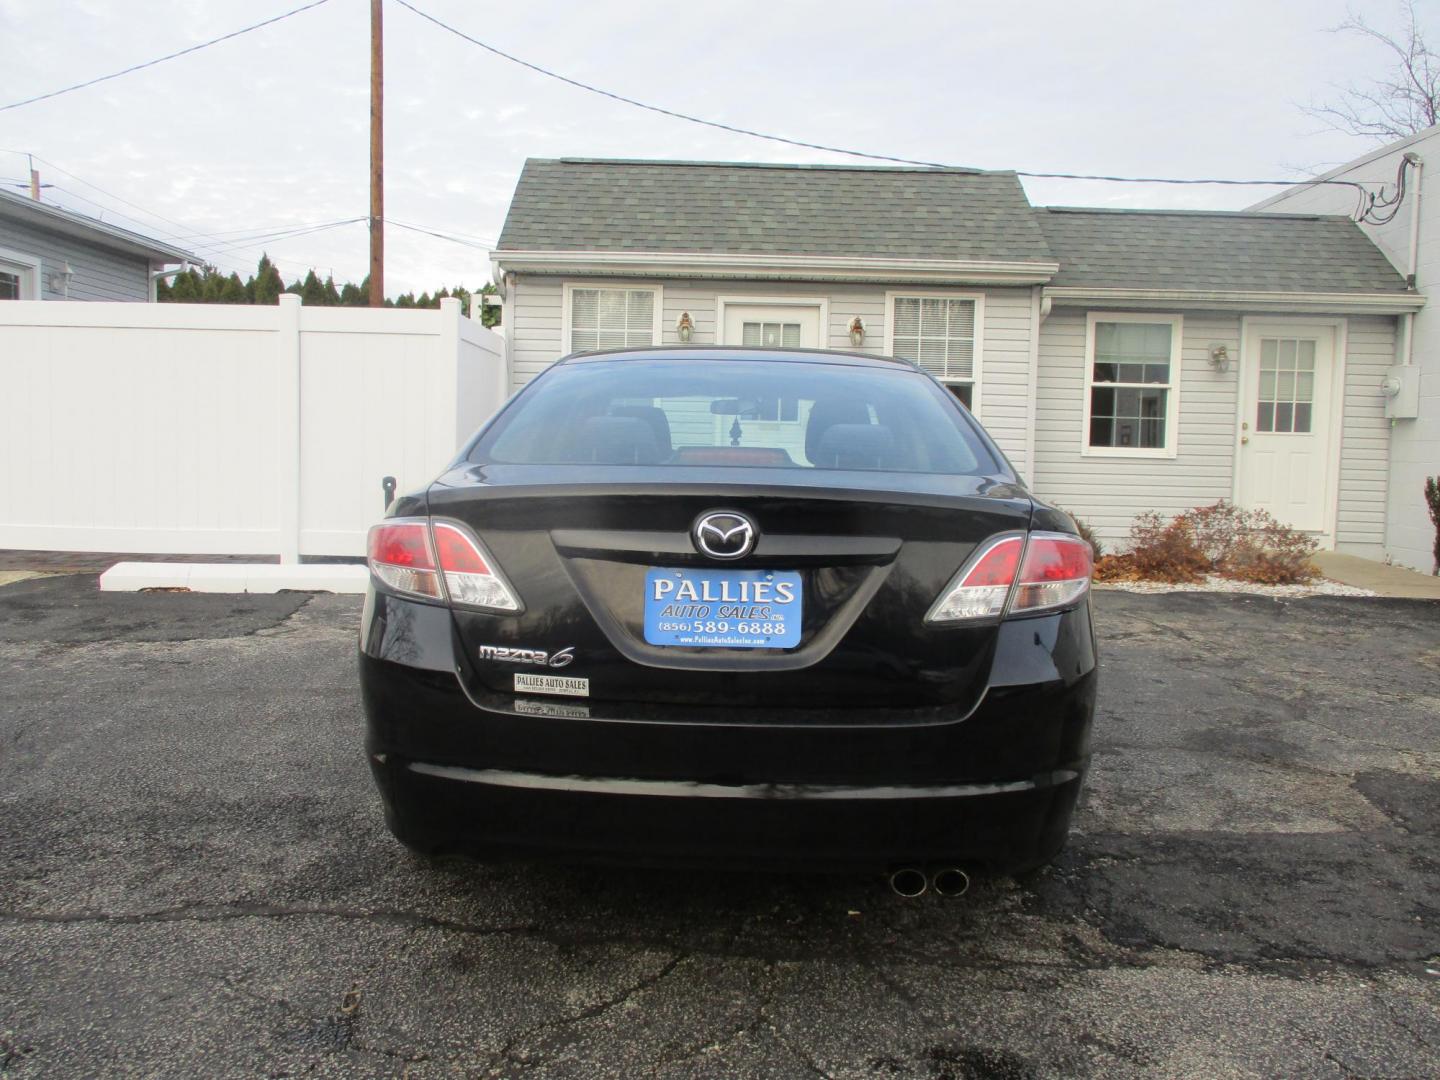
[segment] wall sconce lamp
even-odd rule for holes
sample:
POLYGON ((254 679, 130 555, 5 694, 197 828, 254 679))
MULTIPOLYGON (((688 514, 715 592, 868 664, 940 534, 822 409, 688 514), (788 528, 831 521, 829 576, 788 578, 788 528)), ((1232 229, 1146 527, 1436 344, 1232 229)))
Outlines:
POLYGON ((49 288, 52 292, 56 292, 67 298, 71 282, 75 275, 73 269, 67 261, 59 270, 52 271, 47 275, 49 288))
POLYGON ((682 312, 677 321, 676 328, 677 335, 680 342, 688 344, 691 340, 694 328, 692 317, 688 311, 682 312))
POLYGON ((1227 345, 1223 344, 1212 345, 1210 352, 1210 361, 1215 371, 1222 374, 1227 372, 1231 363, 1227 345))
POLYGON ((865 334, 865 328, 861 316, 856 316, 850 322, 848 331, 851 344, 857 348, 863 345, 865 334))

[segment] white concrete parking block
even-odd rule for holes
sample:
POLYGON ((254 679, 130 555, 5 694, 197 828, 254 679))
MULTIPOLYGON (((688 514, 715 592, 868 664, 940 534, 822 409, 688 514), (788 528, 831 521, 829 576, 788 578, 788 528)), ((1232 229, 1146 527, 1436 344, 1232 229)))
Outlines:
POLYGON ((210 593, 275 593, 283 590, 364 593, 368 579, 368 570, 364 565, 342 564, 277 564, 138 562, 120 562, 100 576, 101 591, 136 591, 147 589, 171 588, 210 593))

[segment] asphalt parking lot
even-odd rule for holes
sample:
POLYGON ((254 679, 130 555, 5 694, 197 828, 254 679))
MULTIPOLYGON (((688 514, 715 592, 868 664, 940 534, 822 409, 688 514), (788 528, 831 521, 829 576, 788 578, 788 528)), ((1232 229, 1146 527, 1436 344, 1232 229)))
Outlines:
POLYGON ((1431 1077, 1440 1070, 1440 605, 1421 601, 1097 594, 1104 663, 1095 768, 1070 849, 1033 881, 985 880, 960 900, 898 900, 879 880, 415 863, 386 834, 364 762, 353 662, 357 598, 98 594, 92 577, 67 576, 0 587, 0 1073, 28 1076, 612 1076, 1021 1078, 1059 1076, 1252 1076, 1431 1077))

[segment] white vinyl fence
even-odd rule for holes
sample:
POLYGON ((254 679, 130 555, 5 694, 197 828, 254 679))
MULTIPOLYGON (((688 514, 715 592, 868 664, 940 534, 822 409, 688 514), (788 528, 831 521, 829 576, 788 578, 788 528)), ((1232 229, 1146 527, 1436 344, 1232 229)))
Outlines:
POLYGON ((459 300, 446 299, 439 310, 302 308, 298 297, 284 295, 277 307, 124 303, 0 302, 0 548, 170 553, 280 555, 284 562, 306 555, 363 555, 366 529, 383 514, 383 477, 394 476, 401 492, 421 486, 437 475, 464 440, 502 403, 508 391, 503 338, 462 315, 459 300))

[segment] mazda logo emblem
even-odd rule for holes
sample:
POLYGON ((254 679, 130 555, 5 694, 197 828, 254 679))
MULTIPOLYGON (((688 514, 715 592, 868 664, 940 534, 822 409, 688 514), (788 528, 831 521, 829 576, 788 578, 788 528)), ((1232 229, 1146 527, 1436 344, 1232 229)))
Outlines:
POLYGON ((746 516, 737 512, 717 511, 704 514, 698 518, 692 529, 692 538, 697 550, 713 559, 730 560, 742 558, 754 549, 758 534, 754 523, 746 516))

